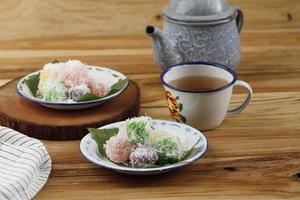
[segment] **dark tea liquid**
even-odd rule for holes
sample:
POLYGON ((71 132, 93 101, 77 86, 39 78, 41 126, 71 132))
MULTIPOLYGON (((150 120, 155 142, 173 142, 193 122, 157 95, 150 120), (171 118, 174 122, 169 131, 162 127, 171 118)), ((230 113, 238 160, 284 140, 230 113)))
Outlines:
POLYGON ((174 80, 169 83, 172 86, 179 89, 186 90, 212 90, 223 87, 224 86, 228 84, 228 81, 221 78, 205 76, 186 76, 188 77, 184 77, 177 79, 174 80))

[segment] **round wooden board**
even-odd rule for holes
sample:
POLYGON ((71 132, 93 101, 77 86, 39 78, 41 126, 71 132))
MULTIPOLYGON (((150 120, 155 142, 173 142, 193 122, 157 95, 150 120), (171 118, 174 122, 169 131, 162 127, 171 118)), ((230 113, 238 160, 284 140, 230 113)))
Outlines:
POLYGON ((80 139, 88 133, 87 128, 90 127, 99 127, 111 123, 124 120, 130 117, 137 116, 139 112, 140 104, 140 93, 137 84, 131 81, 127 89, 120 95, 111 101, 96 107, 84 110, 68 111, 56 110, 44 107, 38 104, 30 102, 21 98, 17 93, 15 89, 18 80, 15 80, 8 83, 0 88, 0 124, 3 126, 9 127, 29 136, 40 139, 51 140, 76 140, 80 139))

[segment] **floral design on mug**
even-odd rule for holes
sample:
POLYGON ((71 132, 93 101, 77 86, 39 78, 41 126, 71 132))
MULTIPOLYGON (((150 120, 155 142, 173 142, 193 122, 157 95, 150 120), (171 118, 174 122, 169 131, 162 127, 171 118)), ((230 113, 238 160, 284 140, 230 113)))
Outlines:
POLYGON ((185 117, 179 113, 183 110, 183 104, 182 104, 178 102, 179 98, 179 96, 175 97, 170 93, 172 92, 167 91, 166 94, 166 99, 172 118, 178 122, 186 123, 187 122, 185 117))

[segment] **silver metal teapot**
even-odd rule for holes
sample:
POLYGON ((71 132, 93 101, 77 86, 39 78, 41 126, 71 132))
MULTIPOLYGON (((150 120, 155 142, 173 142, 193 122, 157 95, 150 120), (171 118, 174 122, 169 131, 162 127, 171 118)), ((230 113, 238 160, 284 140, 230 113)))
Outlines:
POLYGON ((164 29, 162 32, 160 29, 153 26, 147 26, 146 31, 153 39, 153 43, 154 55, 157 62, 162 68, 165 68, 180 63, 200 61, 216 62, 226 65, 235 70, 239 64, 240 60, 241 49, 239 32, 241 31, 243 24, 243 12, 236 7, 229 5, 226 0, 172 0, 165 8, 163 12, 164 16, 164 29))

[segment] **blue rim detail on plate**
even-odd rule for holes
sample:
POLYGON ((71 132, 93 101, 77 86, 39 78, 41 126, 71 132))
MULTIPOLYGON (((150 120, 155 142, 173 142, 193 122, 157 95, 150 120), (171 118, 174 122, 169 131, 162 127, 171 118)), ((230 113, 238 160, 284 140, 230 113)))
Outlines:
MULTIPOLYGON (((208 142, 204 134, 194 128, 189 126, 185 124, 178 123, 181 127, 182 125, 183 130, 185 130, 185 128, 189 128, 195 132, 201 138, 202 142, 201 146, 198 149, 197 153, 192 157, 174 164, 169 165, 157 168, 130 168, 119 166, 110 161, 106 162, 108 161, 102 160, 99 156, 95 159, 90 158, 92 157, 89 152, 84 153, 82 149, 84 149, 84 144, 86 143, 87 137, 90 137, 90 134, 88 134, 81 140, 79 148, 81 153, 86 159, 95 164, 104 168, 123 173, 133 175, 151 175, 161 173, 168 172, 175 169, 189 165, 198 160, 207 152, 208 146, 208 142), (112 164, 107 164, 107 163, 111 163, 112 164), (205 146, 202 145, 204 144, 205 146)), ((173 124, 178 122, 162 120, 153 120, 153 122, 161 122, 164 124, 169 124, 167 123, 173 124)), ((99 128, 107 128, 114 124, 118 125, 122 123, 123 122, 118 122, 111 124, 99 128)), ((193 136, 195 134, 189 133, 193 136)))
POLYGON ((193 93, 206 93, 217 92, 225 89, 232 86, 237 80, 237 75, 235 71, 228 67, 224 65, 218 63, 208 62, 204 62, 200 61, 198 62, 189 62, 177 64, 164 69, 160 76, 160 79, 161 83, 167 87, 176 91, 182 92, 193 93), (193 90, 179 89, 168 84, 164 79, 165 75, 170 71, 178 67, 184 67, 185 65, 191 67, 189 66, 200 67, 202 66, 194 66, 197 65, 205 65, 219 68, 224 70, 228 72, 233 76, 233 80, 231 82, 224 86, 216 89, 210 90, 193 90))
MULTIPOLYGON (((70 103, 65 103, 59 102, 60 103, 50 102, 44 100, 33 97, 30 97, 25 94, 22 91, 21 93, 20 85, 23 84, 24 80, 28 77, 35 74, 39 73, 42 70, 37 70, 39 71, 33 72, 20 79, 16 86, 16 92, 23 98, 29 101, 43 105, 56 106, 64 106, 68 107, 69 106, 74 106, 87 105, 99 103, 108 101, 120 95, 121 94, 128 88, 130 80, 129 80, 127 76, 119 72, 118 73, 122 74, 124 77, 128 79, 128 81, 125 87, 118 92, 114 94, 100 99, 82 102, 70 103)), ((103 68, 105 67, 101 67, 91 66, 88 68, 92 67, 97 68, 103 68)), ((118 72, 114 70, 112 70, 115 72, 118 72)), ((109 68, 105 68, 106 69, 108 69, 109 68)))

